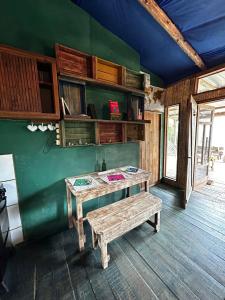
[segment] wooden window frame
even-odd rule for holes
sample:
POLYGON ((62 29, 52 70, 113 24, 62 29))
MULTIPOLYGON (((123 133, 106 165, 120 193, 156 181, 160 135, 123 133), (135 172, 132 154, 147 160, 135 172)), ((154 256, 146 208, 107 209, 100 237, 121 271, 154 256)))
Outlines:
POLYGON ((221 68, 207 72, 203 74, 196 77, 194 92, 194 94, 198 95, 201 94, 212 92, 212 91, 215 92, 225 88, 225 86, 223 87, 222 87, 215 89, 211 90, 198 93, 198 90, 199 80, 205 77, 213 75, 219 73, 223 71, 225 71, 225 67, 221 67, 221 68))

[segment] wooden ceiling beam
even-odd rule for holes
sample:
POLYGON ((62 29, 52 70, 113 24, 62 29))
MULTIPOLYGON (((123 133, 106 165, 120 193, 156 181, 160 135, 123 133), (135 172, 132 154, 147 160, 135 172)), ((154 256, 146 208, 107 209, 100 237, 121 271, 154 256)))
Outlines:
POLYGON ((206 66, 203 61, 199 55, 193 48, 184 38, 182 34, 179 30, 167 15, 158 5, 154 0, 138 0, 139 2, 152 17, 162 26, 173 39, 180 47, 189 57, 201 70, 205 70, 206 66))
POLYGON ((225 112, 215 112, 214 116, 225 116, 225 112))

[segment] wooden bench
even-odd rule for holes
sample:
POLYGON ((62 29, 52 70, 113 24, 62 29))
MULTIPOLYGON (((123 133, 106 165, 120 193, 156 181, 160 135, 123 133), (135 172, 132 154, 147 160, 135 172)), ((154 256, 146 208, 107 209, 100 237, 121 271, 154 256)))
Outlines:
POLYGON ((160 211, 162 206, 161 199, 158 198, 147 192, 143 192, 114 203, 90 212, 87 215, 87 219, 91 227, 92 231, 92 237, 93 247, 95 248, 99 245, 101 252, 102 268, 107 268, 110 257, 107 252, 107 244, 111 241, 140 225, 147 221, 151 225, 154 227, 157 233, 160 229, 160 211), (154 214, 155 218, 154 222, 151 222, 150 219, 154 214))

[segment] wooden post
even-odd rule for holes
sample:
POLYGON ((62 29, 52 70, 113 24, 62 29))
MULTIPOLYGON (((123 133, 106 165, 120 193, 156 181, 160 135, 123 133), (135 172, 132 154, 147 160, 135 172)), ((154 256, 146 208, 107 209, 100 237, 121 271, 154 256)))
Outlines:
POLYGON ((67 204, 68 216, 69 228, 72 228, 73 227, 72 214, 72 199, 71 195, 72 196, 69 187, 68 189, 68 185, 66 188, 67 196, 67 204))

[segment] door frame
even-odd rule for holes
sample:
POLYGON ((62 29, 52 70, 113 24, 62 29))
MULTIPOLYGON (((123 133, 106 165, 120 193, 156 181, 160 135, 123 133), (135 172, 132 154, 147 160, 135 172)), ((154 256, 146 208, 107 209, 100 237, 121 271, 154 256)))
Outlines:
POLYGON ((189 101, 188 100, 187 113, 187 131, 186 152, 187 156, 186 171, 186 184, 184 190, 184 208, 186 207, 190 198, 192 192, 194 188, 194 180, 195 160, 196 138, 197 121, 197 117, 198 105, 193 96, 191 94, 189 101))

